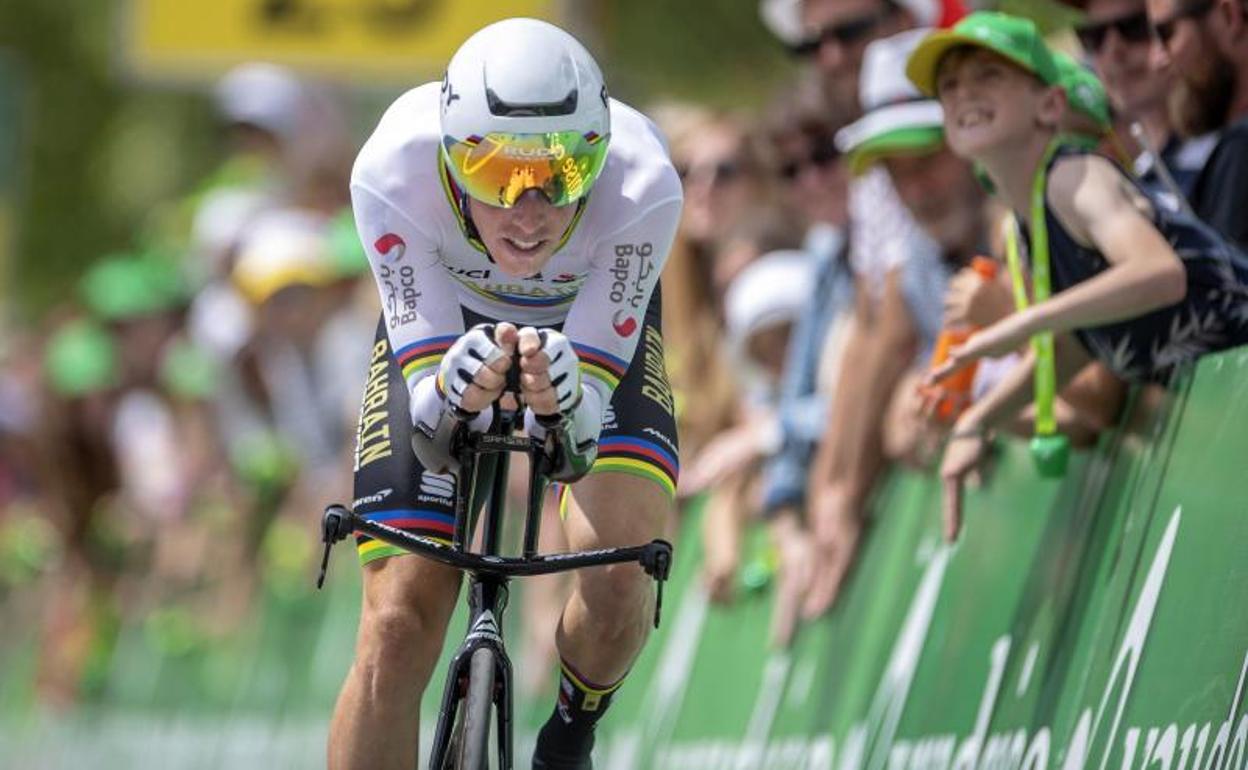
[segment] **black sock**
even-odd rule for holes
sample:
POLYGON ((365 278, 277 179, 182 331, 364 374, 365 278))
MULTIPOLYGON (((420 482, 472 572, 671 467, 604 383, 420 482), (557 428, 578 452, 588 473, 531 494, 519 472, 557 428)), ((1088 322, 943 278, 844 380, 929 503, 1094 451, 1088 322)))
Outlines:
POLYGON ((623 678, 610 685, 604 686, 589 681, 578 673, 567 661, 561 658, 561 667, 558 698, 554 711, 539 733, 537 744, 539 755, 555 757, 561 756, 576 757, 586 756, 593 743, 594 727, 609 706, 614 694, 623 682, 623 678))

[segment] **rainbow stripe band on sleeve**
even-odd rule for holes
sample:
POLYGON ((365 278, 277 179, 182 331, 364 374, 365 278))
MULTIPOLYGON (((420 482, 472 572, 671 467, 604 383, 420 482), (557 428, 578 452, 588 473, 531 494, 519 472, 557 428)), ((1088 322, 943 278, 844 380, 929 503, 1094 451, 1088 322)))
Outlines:
POLYGON ((616 390, 628 367, 628 362, 609 354, 599 349, 583 344, 573 343, 573 347, 580 360, 579 367, 583 375, 592 377, 606 384, 611 391, 616 390))
POLYGON ((608 471, 622 472, 649 479, 658 484, 674 498, 679 470, 678 459, 658 444, 631 436, 618 436, 600 439, 598 456, 589 473, 608 471))
MULTIPOLYGON (((366 512, 363 516, 368 520, 382 523, 449 546, 454 530, 454 515, 438 511, 410 509, 395 509, 366 512)), ((361 565, 386 557, 409 553, 401 548, 357 532, 357 548, 361 565)))
POLYGON ((419 340, 406 346, 397 351, 396 358, 405 378, 410 382, 421 378, 431 369, 435 369, 448 349, 458 337, 457 334, 419 340))

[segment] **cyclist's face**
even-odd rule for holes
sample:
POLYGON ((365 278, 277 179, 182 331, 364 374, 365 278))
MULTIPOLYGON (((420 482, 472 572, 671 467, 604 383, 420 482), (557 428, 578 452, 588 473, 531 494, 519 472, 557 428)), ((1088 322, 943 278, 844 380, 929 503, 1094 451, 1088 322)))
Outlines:
POLYGON ((516 277, 530 277, 541 271, 553 254, 576 213, 576 204, 557 207, 551 204, 540 190, 530 189, 521 195, 511 208, 495 207, 469 198, 469 212, 481 238, 490 254, 503 272, 516 277))

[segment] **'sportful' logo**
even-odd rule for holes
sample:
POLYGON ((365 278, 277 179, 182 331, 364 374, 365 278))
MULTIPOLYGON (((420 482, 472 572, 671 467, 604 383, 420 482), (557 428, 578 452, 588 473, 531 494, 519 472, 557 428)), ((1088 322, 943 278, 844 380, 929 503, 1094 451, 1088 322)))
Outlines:
POLYGON ((453 498, 455 479, 451 474, 436 474, 425 470, 421 475, 420 488, 421 494, 447 498, 453 498))
POLYGON ((618 335, 623 338, 628 338, 637 330, 637 322, 633 317, 629 316, 622 309, 616 311, 613 317, 613 328, 618 335))
POLYGON ((386 233, 376 240, 374 244, 376 251, 384 257, 387 262, 394 263, 402 259, 405 252, 406 246, 405 241, 398 235, 394 233, 386 233))

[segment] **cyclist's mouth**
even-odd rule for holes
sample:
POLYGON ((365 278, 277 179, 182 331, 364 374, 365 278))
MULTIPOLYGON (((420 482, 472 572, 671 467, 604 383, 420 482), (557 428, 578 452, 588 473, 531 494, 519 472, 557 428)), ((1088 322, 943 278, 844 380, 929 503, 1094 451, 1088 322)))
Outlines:
POLYGON ((546 239, 532 240, 534 241, 516 239, 509 237, 503 237, 508 246, 512 249, 520 254, 527 255, 535 253, 546 243, 546 239))

